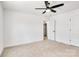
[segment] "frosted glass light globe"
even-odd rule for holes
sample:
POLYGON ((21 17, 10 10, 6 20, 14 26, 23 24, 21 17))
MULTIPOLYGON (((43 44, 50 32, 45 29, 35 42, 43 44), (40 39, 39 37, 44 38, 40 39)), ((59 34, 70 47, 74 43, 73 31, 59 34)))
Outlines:
POLYGON ((47 8, 46 12, 50 12, 49 8, 48 10, 47 8))

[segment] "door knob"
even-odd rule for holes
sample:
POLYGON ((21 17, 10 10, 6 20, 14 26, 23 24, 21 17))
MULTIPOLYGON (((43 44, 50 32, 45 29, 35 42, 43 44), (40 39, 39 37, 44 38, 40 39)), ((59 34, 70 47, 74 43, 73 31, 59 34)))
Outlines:
POLYGON ((56 30, 52 31, 55 32, 55 31, 56 30))

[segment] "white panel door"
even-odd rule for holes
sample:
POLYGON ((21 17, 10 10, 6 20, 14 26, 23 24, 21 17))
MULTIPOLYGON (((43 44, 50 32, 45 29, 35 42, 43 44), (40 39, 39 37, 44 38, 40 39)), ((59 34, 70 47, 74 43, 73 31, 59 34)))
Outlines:
POLYGON ((71 44, 77 46, 79 46, 79 15, 74 15, 71 20, 71 44))
POLYGON ((54 30, 55 32, 54 26, 55 22, 54 24, 54 19, 53 19, 49 20, 49 22, 47 23, 47 27, 48 39, 53 40, 55 39, 54 30))
POLYGON ((58 41, 64 43, 69 44, 69 33, 70 35, 69 30, 69 21, 68 17, 64 17, 66 16, 62 17, 60 16, 56 18, 56 41, 58 41))

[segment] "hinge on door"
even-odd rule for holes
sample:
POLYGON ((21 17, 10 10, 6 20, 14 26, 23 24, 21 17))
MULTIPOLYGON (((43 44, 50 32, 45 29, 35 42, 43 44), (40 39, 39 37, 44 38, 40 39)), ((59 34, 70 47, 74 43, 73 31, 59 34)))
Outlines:
POLYGON ((70 17, 70 21, 71 23, 71 19, 70 17))
POLYGON ((71 32, 71 28, 69 31, 71 32))
POLYGON ((52 31, 55 32, 55 31, 56 30, 52 31))
POLYGON ((69 40, 69 43, 71 43, 71 40, 69 40))
POLYGON ((70 27, 69 32, 70 30, 70 36, 69 43, 71 43, 71 17, 70 19, 70 27))

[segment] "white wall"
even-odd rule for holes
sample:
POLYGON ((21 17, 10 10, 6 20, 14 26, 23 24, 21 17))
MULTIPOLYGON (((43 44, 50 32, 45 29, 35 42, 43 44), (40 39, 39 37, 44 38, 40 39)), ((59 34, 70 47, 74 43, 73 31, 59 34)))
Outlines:
MULTIPOLYGON (((5 47, 13 46, 22 44, 26 44, 31 42, 40 41, 38 40, 43 40, 43 21, 42 23, 43 18, 35 15, 23 13, 15 11, 9 10, 5 10, 5 38, 4 43, 5 47)), ((62 42, 67 44, 76 45, 74 46, 79 46, 79 39, 78 41, 79 38, 78 37, 79 31, 77 31, 75 29, 72 29, 75 27, 77 29, 79 28, 74 26, 76 26, 78 26, 79 24, 78 24, 79 20, 78 22, 79 16, 78 17, 79 13, 79 9, 77 10, 76 10, 66 13, 60 14, 50 18, 50 21, 48 23, 48 37, 50 40, 54 40, 54 31, 53 33, 54 29, 54 20, 56 20, 56 41, 62 42), (71 26, 72 30, 71 34, 70 32, 70 17, 72 22, 72 20, 74 20, 71 25, 72 27, 71 26), (74 23, 75 19, 78 21, 75 22, 74 23), (77 25, 73 25, 76 24, 76 23, 77 22, 77 24, 77 25), (72 34, 74 33, 76 33, 77 34, 72 34), (75 30, 76 31, 76 32, 73 31, 75 30), (74 38, 75 37, 76 37, 78 38, 74 38), (71 43, 70 41, 71 39, 71 43)))
POLYGON ((6 26, 5 31, 5 37, 4 44, 5 42, 5 47, 13 46, 23 44, 25 44, 36 41, 43 40, 43 27, 42 29, 43 23, 42 25, 43 22, 42 21, 43 19, 42 18, 35 15, 25 13, 17 12, 18 11, 5 10, 5 28, 6 26))
POLYGON ((0 56, 3 50, 3 12, 2 3, 0 1, 0 56))
POLYGON ((52 40, 53 40, 54 35, 53 37, 52 34, 53 36, 53 28, 54 28, 53 24, 53 20, 56 20, 56 41, 57 41, 68 44, 72 45, 79 46, 79 9, 69 12, 61 14, 54 16, 51 17, 49 23, 50 23, 49 30, 48 32, 50 37, 48 38, 52 40), (70 21, 71 18, 71 23, 70 21), (70 31, 71 28, 71 33, 70 31), (51 28, 52 26, 52 30, 51 28), (51 34, 50 32, 51 30, 51 34))

